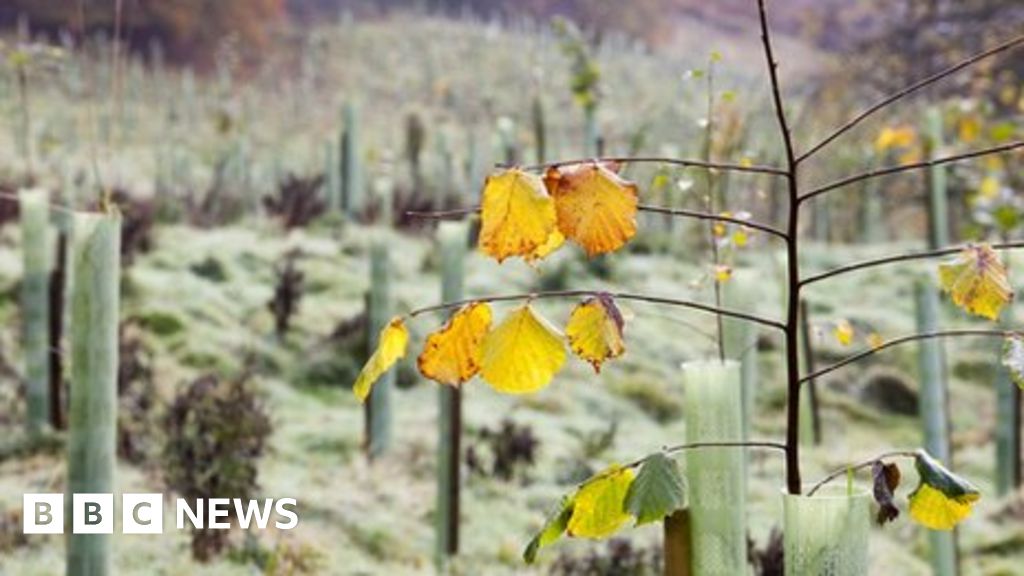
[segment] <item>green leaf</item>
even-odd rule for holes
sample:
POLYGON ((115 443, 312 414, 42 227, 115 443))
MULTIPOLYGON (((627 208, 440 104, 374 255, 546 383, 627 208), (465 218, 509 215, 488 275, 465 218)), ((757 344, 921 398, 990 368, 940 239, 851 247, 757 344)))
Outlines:
POLYGON ((1002 363, 1008 369, 1012 379, 1018 386, 1024 389, 1024 335, 1016 334, 1007 338, 1005 342, 1002 363))
POLYGON ((637 526, 661 520, 673 512, 683 507, 685 503, 685 485, 676 462, 664 453, 660 452, 647 456, 625 499, 625 510, 636 518, 637 526))
POLYGON ((533 563, 540 548, 548 545, 558 540, 565 532, 574 509, 574 498, 567 496, 560 501, 559 506, 555 512, 551 514, 541 529, 531 540, 524 551, 523 556, 526 563, 533 563))

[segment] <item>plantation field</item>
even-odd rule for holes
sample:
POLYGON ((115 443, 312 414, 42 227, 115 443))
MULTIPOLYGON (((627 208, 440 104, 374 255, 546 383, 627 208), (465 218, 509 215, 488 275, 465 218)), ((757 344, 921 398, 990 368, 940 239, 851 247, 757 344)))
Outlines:
MULTIPOLYGON (((28 167, 56 204, 81 209, 95 205, 97 185, 119 190, 127 223, 148 220, 122 275, 122 357, 139 363, 129 375, 144 383, 130 398, 154 407, 121 408, 141 455, 117 465, 117 492, 167 492, 160 453, 167 432, 161 421, 176 393, 205 373, 227 380, 249 373, 273 427, 258 467, 258 496, 297 498, 300 523, 295 531, 233 531, 231 550, 205 565, 191 559, 188 532, 174 530, 169 516, 163 537, 116 535, 113 550, 118 575, 433 574, 439 386, 417 374, 415 359, 427 334, 443 323, 443 314, 424 314, 409 321, 412 347, 399 366, 393 405, 394 439, 390 451, 370 464, 363 452, 364 408, 349 390, 366 357, 365 296, 370 287, 369 246, 381 240, 389 247, 396 314, 441 301, 440 257, 432 222, 407 221, 405 208, 476 206, 482 177, 513 148, 516 161, 531 164, 538 158, 531 103, 543 102, 547 159, 585 157, 583 116, 570 91, 570 64, 547 26, 457 22, 409 14, 382 21, 344 21, 303 31, 258 70, 242 72, 227 48, 218 71, 195 75, 127 60, 120 81, 108 61, 93 54, 66 53, 30 78, 30 161, 19 141, 24 102, 9 74, 0 93, 0 202, 8 203, 28 167), (398 227, 326 213, 288 229, 266 203, 289 173, 304 178, 324 173, 325 149, 337 151, 346 102, 356 104, 369 214, 395 212, 398 227), (278 338, 271 308, 282 262, 294 252, 303 287, 288 333, 278 338), (416 162, 410 160, 410 139, 419 142, 416 162)), ((623 463, 686 439, 680 364, 716 355, 713 316, 642 302, 623 302, 626 353, 597 372, 574 357, 549 387, 533 395, 500 395, 477 378, 464 386, 464 445, 474 453, 462 470, 461 549, 449 571, 461 575, 581 574, 585 555, 609 556, 612 544, 568 538, 542 550, 535 566, 524 565, 521 552, 563 493, 613 462, 623 463), (497 436, 515 443, 511 478, 489 473, 490 440, 497 436)), ((686 20, 673 52, 652 52, 613 37, 597 52, 603 96, 597 114, 607 154, 700 157, 706 117, 706 78, 711 64, 716 94, 729 93, 714 125, 741 133, 712 152, 756 164, 776 164, 780 154, 756 35, 744 39, 686 20)), ((565 289, 629 292, 715 303, 706 224, 641 213, 639 234, 622 251, 592 260, 572 245, 531 266, 515 259, 502 264, 472 250, 466 261, 465 297, 565 289)), ((1001 340, 974 338, 946 342, 955 469, 979 487, 984 496, 958 531, 963 576, 1024 575, 1024 492, 995 496, 996 377, 1001 340)), ((24 400, 19 397, 22 249, 18 220, 0 216, 0 497, 0 575, 32 576, 62 573, 64 540, 55 536, 17 540, 21 493, 61 491, 65 486, 65 440, 24 452, 24 400)), ((819 380, 823 444, 802 447, 805 482, 890 449, 913 449, 922 444, 917 347, 895 347, 819 380)), ((936 277, 934 261, 866 270, 806 289, 817 361, 822 366, 867 347, 868 333, 890 338, 915 332, 914 282, 936 277), (847 321, 856 328, 853 344, 839 343, 835 327, 847 321)), ((803 263, 812 273, 898 251, 925 249, 920 176, 882 178, 874 192, 888 196, 881 241, 853 244, 860 204, 833 203, 832 221, 808 227, 803 263)), ((782 320, 785 251, 775 239, 754 231, 746 248, 736 251, 726 292, 731 307, 782 320)), ((780 441, 786 432, 783 339, 762 327, 756 343, 758 371, 750 438, 780 441)), ((751 450, 748 473, 750 539, 760 548, 782 519, 783 458, 776 452, 751 450)), ((929 575, 927 531, 903 518, 871 532, 871 574, 929 575)), ((701 172, 634 165, 624 173, 640 185, 640 203, 700 206, 701 172)), ((910 104, 897 118, 882 118, 854 132, 810 179, 824 182, 863 164, 881 127, 920 115, 910 104)), ((771 221, 779 212, 776 189, 764 175, 740 175, 723 184, 728 209, 771 221)), ((778 54, 797 103, 810 92, 800 87, 833 61, 793 38, 781 38, 778 54)), ((618 534, 645 563, 660 555, 661 527, 658 523, 618 534)), ((576 301, 542 300, 533 305, 562 327, 576 301)), ((940 324, 945 330, 975 325, 944 299, 940 324)), ((801 119, 797 131, 809 141, 826 127, 801 119)), ((911 466, 905 466, 899 505, 917 478, 911 466)), ((1013 285, 1024 285, 1024 264, 1010 266, 1013 285)), ((1010 327, 1022 325, 1019 306, 1003 318, 1010 327)), ((498 317, 516 305, 494 303, 498 317)))

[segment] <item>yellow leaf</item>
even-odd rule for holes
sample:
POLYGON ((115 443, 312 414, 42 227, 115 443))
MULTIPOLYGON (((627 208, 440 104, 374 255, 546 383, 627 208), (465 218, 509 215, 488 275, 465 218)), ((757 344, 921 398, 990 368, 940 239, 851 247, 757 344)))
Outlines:
POLYGON ((748 244, 749 238, 749 234, 746 229, 740 228, 733 233, 733 243, 738 247, 744 247, 748 244))
POLYGON ((853 327, 848 320, 843 319, 838 321, 835 327, 835 337, 842 346, 847 346, 852 343, 855 332, 853 327))
POLYGON ((994 199, 998 196, 1000 189, 1000 183, 997 177, 992 176, 988 176, 982 180, 978 193, 982 198, 990 200, 994 199))
POLYGON ((500 262, 510 256, 528 256, 547 242, 556 226, 555 206, 540 177, 517 169, 510 169, 488 177, 482 195, 481 215, 480 248, 484 253, 495 258, 500 262))
POLYGON ((535 249, 529 254, 525 255, 525 259, 529 264, 544 258, 558 249, 563 245, 565 238, 560 231, 556 227, 551 233, 545 243, 535 249))
POLYGON ((392 366, 400 359, 405 356, 409 337, 408 331, 401 317, 395 317, 380 333, 376 349, 362 369, 353 387, 353 392, 360 401, 365 401, 369 394, 374 383, 392 366))
POLYGON ((565 362, 565 349, 560 334, 545 320, 536 314, 529 305, 525 305, 510 314, 484 338, 482 348, 481 377, 495 389, 501 392, 516 394, 533 392, 546 387, 565 362))
POLYGON ((876 332, 871 332, 867 337, 867 341, 869 345, 872 349, 877 349, 881 347, 885 342, 882 336, 876 332))
POLYGON ((492 316, 490 307, 485 303, 476 302, 466 305, 450 318, 444 327, 428 336, 423 351, 418 359, 418 368, 424 376, 443 384, 457 386, 469 380, 479 372, 481 360, 481 348, 483 340, 490 328, 492 316))
POLYGON ((944 290, 950 294, 954 303, 969 313, 996 320, 1001 310, 1013 297, 1006 270, 997 253, 987 244, 967 247, 950 262, 941 264, 939 268, 940 282, 944 290))
POLYGON ((894 148, 906 148, 912 145, 916 138, 916 134, 913 128, 908 126, 895 127, 897 128, 887 127, 883 128, 876 139, 875 144, 876 150, 880 152, 884 152, 894 148))
POLYGON ((632 516, 625 511, 625 500, 635 475, 632 469, 613 465, 586 482, 575 495, 573 512, 568 524, 568 532, 571 536, 586 538, 601 538, 609 536, 631 520, 632 516))
POLYGON ((624 180, 605 165, 597 162, 549 169, 544 180, 554 198, 557 215, 557 226, 564 236, 580 244, 590 256, 615 251, 623 245, 636 234, 636 217, 638 198, 636 185, 624 180))
POLYGON ((957 498, 949 498, 931 486, 923 484, 914 491, 909 498, 909 510, 912 517, 921 524, 933 530, 951 530, 961 521, 970 515, 972 504, 980 498, 978 494, 968 495, 957 498))
POLYGON ((605 360, 618 357, 624 353, 623 331, 624 319, 610 296, 603 294, 586 300, 573 310, 566 328, 566 334, 573 352, 581 358, 591 363, 596 372, 600 372, 601 365, 605 360))
POLYGON ((962 117, 959 123, 959 136, 960 140, 966 143, 971 143, 979 138, 981 131, 981 122, 976 116, 971 115, 962 117))
POLYGON ((922 525, 935 530, 951 530, 961 521, 970 515, 973 506, 980 498, 980 491, 969 482, 953 473, 922 450, 919 450, 915 459, 915 465, 921 482, 909 498, 911 516, 922 525))
POLYGON ((716 282, 720 283, 724 283, 730 280, 732 276, 732 268, 727 265, 717 265, 715 268, 715 278, 716 282))

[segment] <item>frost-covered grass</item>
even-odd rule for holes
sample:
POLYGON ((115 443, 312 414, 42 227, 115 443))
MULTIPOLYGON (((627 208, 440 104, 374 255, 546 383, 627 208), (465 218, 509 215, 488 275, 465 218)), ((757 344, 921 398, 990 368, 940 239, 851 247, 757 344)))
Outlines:
MULTIPOLYGON (((206 367, 230 375, 246 350, 264 351, 275 367, 257 379, 275 423, 271 449, 260 470, 261 492, 270 497, 298 496, 301 526, 287 535, 270 533, 259 535, 266 546, 280 538, 318 558, 324 574, 415 574, 431 572, 437 389, 426 381, 395 393, 396 442, 391 453, 370 466, 361 454, 362 409, 341 383, 315 389, 291 379, 338 321, 360 310, 366 275, 363 254, 371 230, 349 230, 340 241, 319 227, 285 236, 266 224, 251 224, 209 233, 175 225, 160 229, 155 252, 140 259, 126 277, 133 290, 125 311, 128 316, 158 309, 177 315, 182 331, 152 338, 159 350, 158 377, 164 395, 203 370, 191 365, 199 352, 213 361, 206 367), (294 332, 284 346, 273 344, 271 316, 264 306, 271 292, 270 267, 280 253, 298 246, 308 255, 299 265, 319 288, 303 301, 294 332), (218 283, 196 275, 191 266, 212 256, 222 263, 227 279, 218 283)), ((466 427, 493 426, 506 416, 532 427, 541 440, 539 462, 525 485, 471 477, 464 482, 462 574, 532 574, 519 560, 520 549, 568 484, 569 466, 583 455, 575 432, 601 432, 613 418, 621 422, 610 450, 588 463, 593 467, 629 460, 684 437, 685 423, 677 417, 661 423, 618 392, 621 380, 646 382, 684 403, 677 364, 709 354, 709 342, 677 321, 710 327, 707 317, 646 305, 627 306, 627 355, 598 374, 575 359, 548 389, 529 397, 500 396, 478 380, 466 385, 466 427)), ((952 388, 957 468, 981 486, 986 495, 961 532, 967 574, 997 574, 996 565, 1009 569, 1021 560, 1019 521, 997 524, 991 517, 1006 504, 991 496, 993 393, 989 380, 957 380, 952 388), (1016 555, 980 554, 979 549, 1002 547, 1016 555)), ((920 442, 916 419, 874 412, 842 390, 866 371, 857 366, 823 382, 825 446, 804 451, 804 473, 808 478, 890 447, 914 446, 920 442)), ((911 330, 911 309, 904 303, 913 277, 910 269, 861 276, 811 294, 821 322, 840 316, 871 322, 880 333, 891 336, 911 330)), ((576 272, 571 283, 708 299, 708 285, 691 285, 702 273, 673 255, 617 255, 609 283, 576 272)), ((186 536, 172 530, 160 538, 117 536, 117 562, 122 574, 211 574, 244 574, 250 569, 224 559, 200 569, 189 561, 186 536)), ((424 264, 432 247, 426 239, 395 236, 397 302, 401 310, 437 300, 440 281, 424 264)), ((750 470, 751 531, 759 541, 780 518, 781 461, 773 454, 754 453, 750 470)), ((904 520, 876 532, 872 542, 876 565, 908 574, 926 574, 924 532, 904 520)), ((3 464, 0 485, 2 508, 18 506, 21 492, 61 488, 63 460, 42 456, 3 464)), ((542 263, 538 272, 516 262, 500 266, 475 254, 468 260, 467 295, 527 290, 554 262, 542 263)), ((770 439, 782 435, 778 350, 762 352, 755 436, 770 439)), ((62 541, 56 537, 34 539, 35 545, 15 551, 0 564, 8 574, 53 574, 62 563, 62 541)), ((775 314, 771 255, 756 246, 737 281, 758 283, 760 313, 775 314)), ((121 491, 162 491, 158 472, 120 465, 118 486, 121 491)), ((949 346, 952 363, 983 353, 994 359, 994 345, 973 341, 949 346)), ((880 356, 875 362, 915 373, 913 349, 908 348, 880 356)), ((544 302, 537 306, 556 323, 564 322, 570 305, 544 302)), ((809 262, 824 265, 839 258, 834 249, 814 247, 809 262)), ((412 325, 419 338, 440 321, 426 316, 412 325)), ((862 258, 883 249, 844 249, 842 259, 862 258)), ((655 527, 626 534, 649 542, 659 538, 655 527)), ((840 353, 824 329, 823 345, 829 356, 840 353)), ((17 271, 4 266, 3 284, 10 285, 17 271)), ((559 552, 557 547, 541 553, 542 565, 559 552)), ((576 260, 583 257, 570 250, 557 258, 576 260)), ((586 543, 568 542, 558 546, 580 547, 586 543)), ((906 469, 908 487, 914 474, 906 469)))

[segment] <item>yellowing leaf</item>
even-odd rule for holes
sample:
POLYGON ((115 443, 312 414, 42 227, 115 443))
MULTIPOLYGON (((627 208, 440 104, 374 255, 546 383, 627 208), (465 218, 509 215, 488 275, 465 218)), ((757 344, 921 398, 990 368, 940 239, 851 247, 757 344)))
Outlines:
POLYGON ((714 274, 716 282, 720 283, 724 283, 730 280, 732 276, 733 271, 731 266, 725 265, 717 265, 715 267, 714 274))
POLYGON ((1006 270, 997 253, 988 245, 968 246, 950 262, 941 264, 939 268, 940 281, 944 290, 950 294, 954 303, 967 312, 991 319, 996 319, 1004 305, 1012 299, 1013 293, 1008 282, 1006 270))
POLYGON ((834 330, 837 341, 843 346, 849 346, 852 342, 855 334, 855 330, 848 320, 842 319, 837 322, 834 330))
POLYGON ((536 314, 528 304, 510 314, 484 338, 482 348, 481 377, 495 389, 501 392, 516 394, 533 392, 546 387, 565 362, 565 348, 559 333, 545 320, 536 314))
POLYGON ((580 244, 590 256, 615 251, 623 245, 636 234, 637 188, 635 184, 625 181, 605 165, 597 162, 549 169, 544 180, 554 199, 557 216, 557 226, 564 236, 580 244))
POLYGON ((907 126, 895 127, 897 128, 887 127, 883 128, 876 139, 875 144, 876 151, 884 152, 894 148, 906 148, 912 145, 916 138, 916 134, 913 128, 907 126))
POLYGON ((732 236, 734 244, 738 247, 744 247, 748 244, 749 238, 749 232, 745 229, 742 228, 735 231, 732 236))
POLYGON ((490 307, 485 303, 476 302, 467 305, 454 314, 444 327, 428 336, 423 351, 418 359, 418 368, 424 376, 443 384, 457 386, 467 381, 477 374, 480 368, 482 342, 490 328, 492 316, 490 307))
POLYGON ((911 516, 919 523, 933 530, 951 530, 962 520, 969 516, 973 502, 979 499, 978 495, 969 496, 953 499, 947 497, 937 490, 927 485, 921 485, 911 495, 909 499, 909 508, 911 516))
POLYGON ((918 451, 915 463, 921 482, 909 498, 909 508, 911 516, 918 522, 927 527, 936 530, 951 530, 961 521, 970 515, 973 504, 980 499, 980 491, 969 482, 953 473, 923 451, 918 451))
POLYGON ((550 234, 546 242, 532 251, 531 253, 525 256, 526 261, 531 263, 544 258, 555 251, 563 245, 565 238, 563 234, 556 228, 550 234))
POLYGON ((362 369, 353 386, 353 392, 360 401, 365 401, 369 394, 374 383, 392 366, 400 359, 405 356, 409 337, 408 331, 401 317, 395 317, 380 333, 376 349, 362 369))
POLYGON ((556 226, 555 206, 540 177, 517 169, 510 169, 488 177, 482 195, 481 215, 480 248, 484 253, 495 258, 500 262, 510 256, 529 256, 547 242, 556 226))
POLYGON ((980 197, 989 200, 995 199, 998 195, 1001 187, 999 179, 993 176, 987 176, 982 181, 978 193, 980 197))
POLYGON ((958 128, 959 136, 960 140, 966 143, 974 142, 980 136, 981 130, 981 123, 978 117, 972 115, 961 117, 958 128))
POLYGON ((867 342, 872 349, 878 349, 885 343, 884 339, 881 335, 876 332, 871 332, 867 337, 867 342))
POLYGON ((592 364, 596 372, 600 372, 601 365, 605 360, 618 357, 625 352, 622 332, 624 324, 623 318, 611 296, 604 294, 589 299, 576 307, 573 311, 566 327, 566 334, 572 350, 576 355, 592 364))
POLYGON ((565 531, 572 515, 575 503, 573 498, 564 497, 555 511, 549 516, 541 530, 531 539, 523 553, 523 558, 528 565, 533 563, 540 548, 547 546, 559 539, 565 531))
POLYGON ((635 475, 632 469, 613 465, 586 482, 579 490, 574 499, 573 512, 568 524, 568 532, 571 536, 586 538, 601 538, 609 536, 631 520, 632 516, 625 510, 625 501, 635 475))

